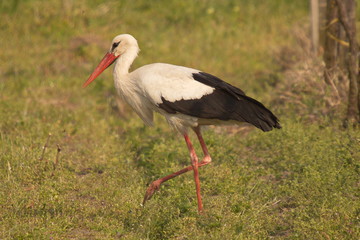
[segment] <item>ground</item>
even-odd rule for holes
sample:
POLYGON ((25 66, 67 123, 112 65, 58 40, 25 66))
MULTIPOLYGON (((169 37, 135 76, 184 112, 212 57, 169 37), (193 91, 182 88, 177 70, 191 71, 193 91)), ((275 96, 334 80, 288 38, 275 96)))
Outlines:
MULTIPOLYGON (((307 1, 286 0, 272 1, 147 1, 103 1, 99 0, 61 1, 1 1, 0 39, 2 47, 0 55, 0 178, 2 183, 0 191, 0 239, 298 239, 360 239, 360 233, 360 136, 359 129, 341 127, 345 104, 332 101, 331 89, 327 89, 321 77, 321 57, 310 58, 305 54, 308 13, 307 1), (261 101, 279 117, 283 128, 268 133, 246 126, 205 129, 204 136, 213 160, 211 164, 199 169, 205 213, 198 216, 194 182, 190 173, 167 182, 144 207, 141 204, 147 185, 154 180, 188 165, 190 161, 184 140, 171 130, 160 116, 156 116, 156 127, 146 127, 136 115, 116 97, 110 68, 85 90, 80 87, 107 50, 112 38, 119 33, 130 33, 136 37, 142 50, 132 69, 153 62, 163 62, 192 67, 211 73, 241 88, 249 95, 261 101), (306 36, 300 39, 299 32, 306 36)), ((200 145, 196 143, 197 152, 201 153, 200 145)))

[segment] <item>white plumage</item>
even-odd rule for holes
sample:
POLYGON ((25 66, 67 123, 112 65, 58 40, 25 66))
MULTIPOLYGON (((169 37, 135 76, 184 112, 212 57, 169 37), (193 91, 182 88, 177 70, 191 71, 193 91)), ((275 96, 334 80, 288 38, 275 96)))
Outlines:
MULTIPOLYGON (((186 127, 196 127, 197 118, 184 115, 180 113, 170 114, 158 107, 163 102, 162 97, 168 101, 173 102, 182 100, 199 99, 205 95, 211 94, 215 89, 192 79, 192 73, 198 73, 199 71, 194 69, 162 63, 157 63, 144 66, 134 71, 127 76, 119 77, 115 77, 115 85, 119 94, 138 114, 142 118, 147 125, 153 125, 152 114, 153 110, 165 116, 170 125, 182 133, 186 132, 186 127)), ((115 66, 114 72, 118 68, 122 67, 119 61, 115 66)))
POLYGON ((149 199, 162 183, 185 172, 193 170, 196 187, 199 213, 202 210, 202 202, 200 192, 200 183, 198 173, 198 168, 211 162, 211 158, 200 132, 200 125, 247 122, 265 131, 281 127, 276 116, 259 102, 245 95, 243 91, 225 82, 214 76, 195 69, 163 63, 156 63, 143 66, 129 74, 129 69, 139 52, 138 44, 135 38, 128 34, 123 34, 115 37, 108 52, 82 87, 87 86, 109 66, 115 61, 114 74, 115 86, 119 95, 128 103, 147 125, 153 125, 153 111, 157 112, 163 115, 171 126, 183 134, 189 150, 192 165, 174 173, 154 181, 147 190, 144 199, 144 203, 149 199), (205 157, 200 163, 188 136, 189 127, 194 130, 200 142, 205 157))
POLYGON ((181 100, 200 99, 202 96, 207 95, 213 92, 214 88, 205 85, 193 79, 192 74, 200 72, 199 70, 169 64, 159 63, 146 65, 136 70, 130 74, 130 78, 136 79, 146 95, 156 104, 162 103, 161 97, 163 97, 167 100, 173 102, 181 100))
POLYGON ((205 95, 211 94, 214 90, 213 88, 194 80, 191 74, 201 72, 195 69, 163 63, 156 63, 143 66, 130 73, 128 71, 131 64, 137 56, 139 49, 136 39, 126 33, 115 37, 112 44, 120 42, 115 52, 115 57, 118 52, 119 56, 115 63, 114 72, 114 78, 115 86, 122 99, 128 103, 147 125, 153 126, 153 111, 161 113, 166 119, 171 126, 182 133, 186 132, 188 127, 196 127, 198 118, 187 116, 181 113, 169 114, 157 106, 163 102, 161 96, 168 101, 173 102, 181 100, 199 99, 205 95), (122 45, 127 51, 118 50, 122 45))

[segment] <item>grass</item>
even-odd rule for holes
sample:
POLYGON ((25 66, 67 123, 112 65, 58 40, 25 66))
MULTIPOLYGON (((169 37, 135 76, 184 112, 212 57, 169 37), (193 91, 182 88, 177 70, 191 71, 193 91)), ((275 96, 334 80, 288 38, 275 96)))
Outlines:
MULTIPOLYGON (((102 1, 98 0, 64 1, 1 1, 0 41, 3 47, 0 56, 0 177, 2 185, 0 192, 0 239, 245 239, 360 239, 360 201, 359 196, 360 154, 359 147, 360 135, 358 129, 342 129, 337 115, 321 116, 310 122, 308 116, 289 103, 274 104, 282 84, 287 80, 274 56, 282 46, 298 48, 291 32, 294 25, 307 20, 308 6, 300 1, 177 1, 102 1), (110 71, 106 71, 94 84, 84 90, 80 87, 104 53, 115 34, 129 32, 138 39, 142 51, 133 68, 152 62, 165 62, 193 67, 215 74, 240 87, 250 95, 262 101, 280 117, 284 129, 265 133, 234 128, 208 128, 204 134, 214 162, 200 170, 205 214, 197 215, 194 185, 191 173, 167 182, 143 208, 140 204, 147 184, 190 163, 185 145, 160 116, 156 117, 156 128, 147 128, 129 108, 119 113, 110 71), (51 136, 42 161, 40 157, 50 132, 51 136), (62 148, 57 163, 57 144, 62 148)), ((313 111, 323 112, 318 107, 323 99, 315 99, 310 95, 303 104, 313 111)))

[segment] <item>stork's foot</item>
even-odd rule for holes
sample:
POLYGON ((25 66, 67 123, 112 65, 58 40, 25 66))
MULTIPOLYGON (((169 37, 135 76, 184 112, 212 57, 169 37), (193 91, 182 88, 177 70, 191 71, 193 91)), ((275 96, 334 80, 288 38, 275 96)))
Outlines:
POLYGON ((206 155, 199 164, 199 167, 209 164, 213 161, 212 160, 210 156, 211 155, 206 155))
POLYGON ((161 183, 160 179, 157 180, 151 183, 146 191, 143 202, 143 205, 145 205, 146 201, 150 200, 153 194, 158 190, 159 190, 161 183))

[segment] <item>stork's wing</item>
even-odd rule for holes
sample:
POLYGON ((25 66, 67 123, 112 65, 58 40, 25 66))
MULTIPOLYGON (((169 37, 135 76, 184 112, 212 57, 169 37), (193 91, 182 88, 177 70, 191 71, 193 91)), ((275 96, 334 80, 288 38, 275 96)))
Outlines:
POLYGON ((142 88, 144 96, 157 106, 163 102, 162 97, 168 101, 173 102, 184 100, 200 99, 204 96, 212 93, 216 89, 192 78, 194 73, 199 73, 199 70, 169 64, 159 63, 154 64, 146 65, 133 72, 138 82, 139 88, 142 88))
POLYGON ((203 94, 201 97, 192 99, 184 99, 172 101, 163 96, 161 98, 161 102, 158 106, 167 112, 172 114, 179 113, 205 119, 217 119, 225 121, 232 120, 243 122, 247 122, 265 131, 269 131, 273 128, 281 128, 281 127, 276 116, 261 103, 256 100, 245 95, 245 93, 240 89, 233 86, 210 74, 202 72, 192 73, 193 80, 215 89, 210 94, 203 94))

